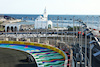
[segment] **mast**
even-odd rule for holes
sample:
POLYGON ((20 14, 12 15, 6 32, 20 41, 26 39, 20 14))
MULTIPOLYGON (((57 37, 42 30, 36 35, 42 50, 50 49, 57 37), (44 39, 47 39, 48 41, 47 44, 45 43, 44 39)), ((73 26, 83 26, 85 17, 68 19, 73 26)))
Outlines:
POLYGON ((47 20, 47 16, 48 18, 46 7, 45 7, 44 11, 44 15, 43 16, 45 20, 47 20))

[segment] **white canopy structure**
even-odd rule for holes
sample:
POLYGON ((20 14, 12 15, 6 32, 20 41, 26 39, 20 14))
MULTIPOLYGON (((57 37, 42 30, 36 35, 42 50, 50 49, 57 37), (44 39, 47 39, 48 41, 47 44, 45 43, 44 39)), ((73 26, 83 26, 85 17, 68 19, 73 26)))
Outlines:
POLYGON ((19 30, 21 26, 21 24, 17 24, 14 23, 10 24, 5 25, 5 30, 6 32, 10 31, 14 32, 19 31, 19 30))
POLYGON ((50 27, 50 30, 53 26, 52 25, 52 21, 48 20, 47 16, 48 17, 46 10, 46 7, 44 11, 43 17, 41 16, 39 16, 35 19, 35 23, 34 28, 37 29, 37 28, 40 29, 47 29, 45 28, 49 29, 50 27))

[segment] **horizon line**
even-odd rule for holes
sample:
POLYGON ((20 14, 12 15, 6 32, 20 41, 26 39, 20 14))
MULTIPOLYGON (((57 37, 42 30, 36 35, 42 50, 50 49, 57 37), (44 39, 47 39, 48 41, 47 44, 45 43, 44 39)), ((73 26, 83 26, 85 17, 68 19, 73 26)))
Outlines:
MULTIPOLYGON (((100 14, 47 14, 50 15, 100 15, 100 14)), ((44 15, 42 14, 25 14, 15 13, 15 15, 44 15)), ((1 14, 0 12, 0 15, 7 14, 11 14, 9 13, 3 13, 1 14)), ((14 14, 13 12, 12 15, 14 14)))

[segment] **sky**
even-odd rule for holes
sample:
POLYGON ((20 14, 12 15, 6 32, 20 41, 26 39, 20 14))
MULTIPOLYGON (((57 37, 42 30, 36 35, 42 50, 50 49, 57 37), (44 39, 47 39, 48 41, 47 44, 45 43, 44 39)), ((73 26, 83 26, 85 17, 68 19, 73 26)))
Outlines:
POLYGON ((98 0, 0 0, 0 14, 43 14, 45 6, 47 9, 47 13, 50 14, 58 14, 69 15, 73 14, 71 15, 75 14, 73 15, 100 15, 100 1, 98 0))

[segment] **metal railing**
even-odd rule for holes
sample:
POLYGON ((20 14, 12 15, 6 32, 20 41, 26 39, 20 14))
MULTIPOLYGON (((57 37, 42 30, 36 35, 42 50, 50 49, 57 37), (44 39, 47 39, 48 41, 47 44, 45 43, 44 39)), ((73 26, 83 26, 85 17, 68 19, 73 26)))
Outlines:
MULTIPOLYGON (((73 52, 70 46, 69 47, 70 42, 71 44, 73 40, 72 41, 73 37, 71 37, 67 36, 67 41, 70 41, 66 43, 66 37, 63 37, 63 41, 61 41, 61 37, 48 37, 47 41, 45 37, 33 37, 35 36, 28 38, 19 38, 18 40, 21 41, 26 41, 35 42, 47 44, 49 45, 49 44, 53 46, 58 47, 60 49, 64 49, 64 50, 69 52, 70 54, 70 60, 69 65, 70 63, 71 67, 73 66, 72 61, 73 63, 73 52), (31 40, 28 40, 29 39, 31 40)), ((15 41, 18 39, 11 37, 6 37, 8 39, 5 39, 5 37, 3 38, 2 39, 2 40, 15 41)), ((68 60, 67 59, 67 61, 68 61, 68 60)), ((67 65, 67 64, 66 63, 66 65, 67 65)))

